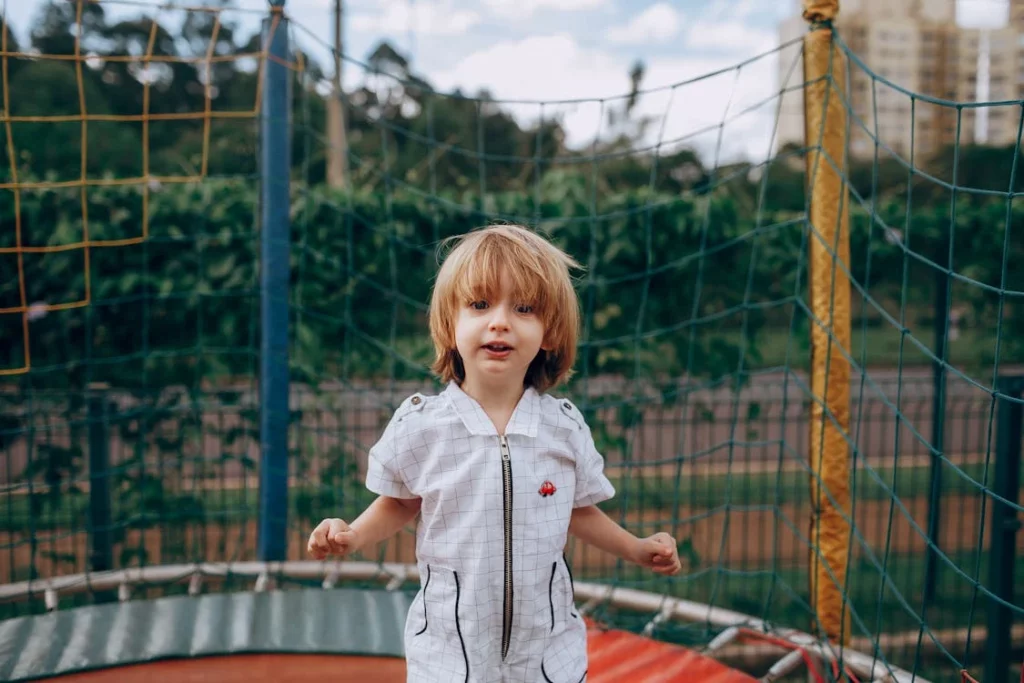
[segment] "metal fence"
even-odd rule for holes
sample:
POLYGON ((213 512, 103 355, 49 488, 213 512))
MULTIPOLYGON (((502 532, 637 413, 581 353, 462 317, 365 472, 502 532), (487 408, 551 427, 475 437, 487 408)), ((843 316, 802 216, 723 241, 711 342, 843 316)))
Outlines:
MULTIPOLYGON (((1 433, 5 452, 0 503, 0 583, 138 566, 258 560, 260 469, 258 393, 250 386, 171 391, 142 396, 96 387, 86 394, 8 395, 5 414, 17 424, 1 433)), ((680 539, 685 565, 683 579, 655 589, 749 613, 784 625, 803 626, 811 616, 807 600, 812 480, 807 462, 810 407, 801 375, 754 376, 740 391, 722 387, 639 386, 617 378, 596 378, 571 395, 586 411, 618 495, 603 508, 638 534, 668 529, 680 539)), ((878 376, 852 394, 853 522, 848 600, 860 620, 854 634, 864 649, 909 638, 927 617, 928 627, 951 648, 963 646, 970 625, 977 641, 992 602, 977 586, 990 583, 990 538, 997 416, 990 396, 967 386, 951 386, 945 404, 941 492, 932 497, 933 460, 927 445, 933 403, 928 378, 878 376), (934 598, 924 596, 930 502, 934 497, 940 513, 934 538, 945 559, 937 563, 934 598)), ((310 527, 324 516, 354 517, 371 499, 362 484, 367 453, 401 398, 424 385, 396 384, 385 390, 368 384, 292 388, 288 421, 287 517, 276 520, 287 528, 287 559, 302 559, 310 527)), ((650 577, 588 547, 573 545, 569 557, 579 577, 650 588, 650 577)), ((414 535, 409 531, 364 554, 371 560, 414 562, 414 535)), ((14 603, 0 606, 7 616, 41 608, 39 604, 14 603)), ((916 652, 913 637, 901 649, 916 652)))

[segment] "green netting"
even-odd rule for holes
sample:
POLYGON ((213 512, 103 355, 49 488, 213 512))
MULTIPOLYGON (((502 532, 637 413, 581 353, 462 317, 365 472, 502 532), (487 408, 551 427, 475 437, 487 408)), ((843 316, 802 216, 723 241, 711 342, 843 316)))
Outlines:
MULTIPOLYGON (((812 503, 809 355, 808 243, 819 234, 808 218, 807 146, 780 139, 802 88, 798 41, 715 73, 652 88, 598 100, 514 101, 436 92, 401 55, 384 45, 365 62, 346 57, 347 189, 327 184, 330 47, 292 23, 292 212, 289 290, 261 292, 257 105, 264 54, 255 15, 229 8, 174 9, 120 24, 102 10, 131 7, 111 0, 50 10, 53 22, 32 47, 5 43, 0 167, 0 350, 0 447, 0 582, 11 583, 113 568, 256 559, 260 460, 259 416, 260 300, 287 295, 290 348, 288 559, 301 560, 309 530, 322 516, 354 517, 370 501, 362 483, 366 453, 399 401, 415 390, 434 391, 425 313, 439 240, 497 220, 527 223, 548 235, 587 267, 578 285, 585 323, 576 376, 564 392, 586 412, 619 494, 602 507, 638 534, 667 529, 680 539, 684 573, 667 580, 574 545, 569 552, 576 577, 734 609, 777 625, 817 632, 808 592, 812 503), (89 467, 109 460, 110 522, 97 528, 104 500, 89 467), (69 144, 45 156, 31 143, 41 130, 63 131, 69 144), (65 97, 25 99, 30 84, 49 83, 65 97), (760 81, 778 71, 783 82, 766 98, 760 81), (176 30, 188 40, 161 41, 176 30), (581 121, 594 127, 580 142, 581 121)), ((868 140, 867 152, 831 162, 850 183, 853 319, 850 448, 853 531, 845 587, 852 648, 936 682, 983 669, 991 610, 1004 605, 1019 649, 1023 572, 1009 572, 1017 591, 1009 600, 992 565, 993 511, 1020 511, 1015 487, 1007 494, 1007 455, 1020 452, 1021 363, 1022 234, 1017 144, 1002 148, 961 143, 962 119, 980 106, 911 94, 869 70, 840 40, 849 80, 869 84, 846 101, 851 139, 868 140), (919 156, 912 132, 928 109, 952 116, 957 134, 947 149, 919 156), (879 133, 876 112, 895 103, 905 104, 911 144, 905 149, 879 133)), ((721 629, 708 623, 659 622, 651 635, 701 647, 721 629)), ((653 618, 597 602, 589 613, 618 626, 643 630, 653 618)), ((411 529, 361 559, 412 562, 411 529)), ((45 610, 39 595, 0 605, 4 617, 45 610)), ((143 584, 137 597, 185 591, 188 586, 143 584)), ((104 597, 88 590, 61 598, 64 607, 104 597)), ((230 578, 208 590, 245 590, 249 582, 230 578)), ((989 104, 1020 118, 1022 102, 989 104)), ((1012 537, 997 546, 1013 557, 1012 537)))

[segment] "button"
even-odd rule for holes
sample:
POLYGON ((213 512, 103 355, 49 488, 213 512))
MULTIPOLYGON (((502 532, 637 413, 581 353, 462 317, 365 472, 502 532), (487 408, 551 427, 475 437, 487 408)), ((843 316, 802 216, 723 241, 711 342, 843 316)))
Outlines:
POLYGON ((571 410, 571 404, 567 401, 563 403, 563 408, 565 408, 567 410, 571 410))
POLYGON ((413 396, 410 402, 414 405, 418 405, 421 401, 422 400, 420 396, 413 396))

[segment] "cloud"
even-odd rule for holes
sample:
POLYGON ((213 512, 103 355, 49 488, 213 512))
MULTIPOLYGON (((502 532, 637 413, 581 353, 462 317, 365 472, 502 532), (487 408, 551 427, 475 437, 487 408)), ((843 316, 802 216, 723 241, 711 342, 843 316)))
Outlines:
POLYGON ((608 96, 620 93, 627 80, 627 66, 607 53, 582 48, 571 35, 563 33, 547 36, 536 36, 495 43, 463 58, 455 68, 446 72, 431 75, 431 79, 441 90, 459 88, 470 91, 485 88, 505 99, 524 99, 549 100, 608 96))
POLYGON ((751 57, 773 49, 778 43, 776 27, 753 26, 742 21, 734 20, 701 20, 691 24, 688 28, 683 42, 688 49, 701 50, 709 50, 717 52, 734 52, 751 57))
POLYGON ((957 8, 957 22, 960 26, 975 28, 998 28, 1006 25, 1008 17, 1008 6, 1005 1, 997 0, 959 0, 957 8))
MULTIPOLYGON (((764 3, 759 0, 711 0, 704 4, 701 14, 702 19, 716 22, 727 16, 735 21, 742 21, 749 17, 755 10, 764 8, 764 3)), ((794 12, 799 12, 798 3, 794 3, 794 12)))
POLYGON ((630 45, 640 45, 654 43, 663 43, 677 35, 680 26, 682 15, 666 2, 659 2, 633 18, 628 24, 611 28, 607 35, 609 41, 615 44, 630 45))
MULTIPOLYGON (((622 107, 621 97, 629 93, 628 63, 603 50, 581 47, 571 35, 559 34, 500 42, 465 57, 453 70, 430 74, 430 80, 442 92, 459 88, 472 94, 485 87, 498 100, 531 100, 545 102, 507 103, 501 105, 526 125, 543 115, 546 120, 560 119, 568 134, 567 144, 582 149, 598 134, 608 139, 607 114, 609 107, 622 107)), ((762 161, 767 155, 775 116, 777 69, 775 56, 764 57, 737 70, 728 68, 750 55, 746 49, 739 55, 712 57, 698 55, 648 61, 643 86, 645 90, 664 88, 641 97, 633 114, 653 117, 647 141, 651 146, 661 141, 664 153, 677 146, 695 147, 711 162, 721 134, 721 161, 741 156, 762 161), (741 114, 763 100, 763 105, 741 114), (719 75, 703 77, 723 69, 719 75)))
POLYGON ((610 6, 610 0, 483 0, 483 5, 505 18, 527 18, 537 11, 544 9, 565 12, 570 12, 596 9, 610 6))
POLYGON ((451 0, 418 0, 414 4, 403 0, 388 0, 377 5, 383 7, 381 12, 369 14, 355 14, 350 21, 351 29, 358 32, 373 32, 386 33, 403 32, 414 29, 419 36, 458 36, 480 23, 481 19, 480 14, 474 10, 456 9, 451 0))
POLYGON ((743 158, 755 161, 763 160, 769 155, 777 104, 777 55, 770 55, 735 69, 736 64, 751 55, 745 51, 741 54, 713 57, 676 58, 650 61, 645 79, 645 88, 670 87, 642 96, 637 111, 664 121, 664 133, 653 132, 651 138, 660 137, 660 143, 670 148, 680 146, 698 149, 708 164, 743 158))

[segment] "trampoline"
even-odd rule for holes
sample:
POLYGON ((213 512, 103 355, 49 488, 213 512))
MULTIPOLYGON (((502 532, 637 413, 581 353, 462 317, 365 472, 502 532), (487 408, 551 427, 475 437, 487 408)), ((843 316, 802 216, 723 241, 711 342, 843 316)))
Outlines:
MULTIPOLYGON (((329 677, 337 683, 355 681, 404 682, 403 630, 413 594, 396 588, 417 581, 415 566, 354 562, 333 564, 316 562, 254 563, 159 566, 72 576, 0 586, 0 600, 43 598, 49 612, 0 621, 0 680, 27 681, 55 679, 63 683, 143 682, 184 683, 207 681, 250 683, 304 681, 329 677), (254 577, 253 589, 245 592, 200 594, 205 577, 254 577), (73 593, 117 590, 118 601, 58 610, 60 598, 73 593), (165 585, 188 582, 188 594, 152 599, 131 599, 131 585, 165 585), (270 590, 272 576, 317 583, 321 586, 270 590), (335 588, 340 579, 385 582, 384 588, 335 588)), ((757 679, 715 658, 725 645, 749 638, 782 641, 788 651, 764 673, 769 681, 810 663, 812 657, 821 662, 834 662, 835 652, 801 631, 775 630, 770 637, 767 625, 748 615, 632 589, 577 582, 576 594, 583 613, 598 602, 655 615, 642 634, 612 629, 588 620, 589 683, 648 683, 698 680, 704 683, 751 683, 757 679), (719 628, 719 634, 699 652, 645 636, 661 621, 696 620, 719 628)), ((866 655, 847 650, 842 657, 867 680, 912 681, 906 671, 888 669, 866 655)))
MULTIPOLYGON (((28 681, 54 678, 65 683, 152 683, 196 683, 207 680, 222 683, 283 683, 329 679, 337 683, 405 681, 401 631, 412 596, 399 591, 307 588, 294 590, 170 597, 82 607, 0 622, 0 680, 28 681)), ((591 627, 589 640, 590 682, 633 681, 665 681, 698 680, 714 683, 749 683, 756 679, 686 649, 622 631, 591 627)))

